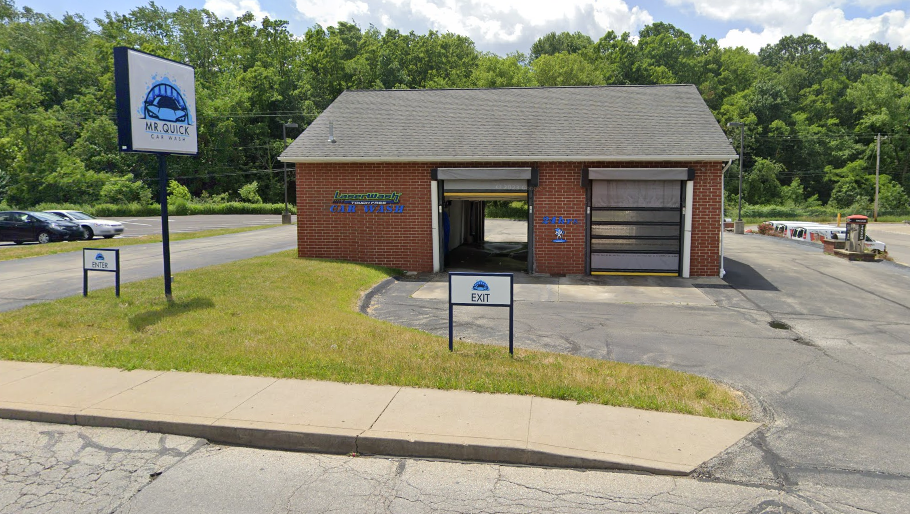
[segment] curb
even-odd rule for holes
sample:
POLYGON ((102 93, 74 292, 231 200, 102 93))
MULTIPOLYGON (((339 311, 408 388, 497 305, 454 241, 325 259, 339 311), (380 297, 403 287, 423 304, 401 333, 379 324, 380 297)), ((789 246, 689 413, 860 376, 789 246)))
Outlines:
POLYGON ((400 279, 399 277, 389 277, 364 293, 361 297, 358 303, 358 311, 363 314, 369 316, 369 308, 374 297, 386 290, 389 287, 400 279))
POLYGON ((344 455, 370 455, 394 457, 434 459, 557 468, 632 471, 674 476, 686 476, 696 469, 672 463, 655 462, 651 465, 636 465, 610 458, 596 459, 516 446, 512 446, 421 440, 406 438, 296 431, 175 421, 116 417, 74 412, 36 411, 5 407, 0 409, 0 418, 25 421, 144 431, 204 439, 212 443, 273 450, 344 455))

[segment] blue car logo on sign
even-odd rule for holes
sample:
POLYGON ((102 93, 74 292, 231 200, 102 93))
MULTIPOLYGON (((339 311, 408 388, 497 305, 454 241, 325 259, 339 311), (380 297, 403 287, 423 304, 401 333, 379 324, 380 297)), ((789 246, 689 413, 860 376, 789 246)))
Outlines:
POLYGON ((487 283, 481 280, 477 280, 479 281, 476 281, 472 288, 472 290, 477 291, 489 291, 490 289, 487 283))
POLYGON ((103 254, 99 252, 96 256, 95 259, 97 261, 103 261, 105 260, 103 254))
POLYGON ((143 103, 144 111, 144 117, 148 119, 156 119, 165 122, 193 124, 188 118, 188 109, 185 101, 179 89, 169 82, 160 82, 156 84, 149 90, 143 103))

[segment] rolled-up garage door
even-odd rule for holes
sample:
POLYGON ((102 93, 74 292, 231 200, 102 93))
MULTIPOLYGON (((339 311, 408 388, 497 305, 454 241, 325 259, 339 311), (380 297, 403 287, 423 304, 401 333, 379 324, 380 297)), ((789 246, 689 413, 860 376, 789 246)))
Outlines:
POLYGON ((528 196, 528 188, 532 173, 531 168, 438 168, 436 177, 444 183, 444 195, 446 200, 470 200, 474 201, 497 200, 526 200, 528 196))
POLYGON ((591 180, 590 260, 591 274, 636 274, 679 275, 681 270, 681 249, 685 182, 677 180, 591 180))

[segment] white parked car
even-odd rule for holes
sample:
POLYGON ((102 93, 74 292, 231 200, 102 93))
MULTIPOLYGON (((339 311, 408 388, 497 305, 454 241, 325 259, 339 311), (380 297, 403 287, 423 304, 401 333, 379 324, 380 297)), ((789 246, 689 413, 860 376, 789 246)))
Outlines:
POLYGON ((97 219, 81 211, 63 210, 50 210, 46 212, 80 225, 83 232, 83 239, 90 240, 97 236, 101 236, 108 239, 120 234, 124 233, 124 227, 122 223, 116 221, 97 219))

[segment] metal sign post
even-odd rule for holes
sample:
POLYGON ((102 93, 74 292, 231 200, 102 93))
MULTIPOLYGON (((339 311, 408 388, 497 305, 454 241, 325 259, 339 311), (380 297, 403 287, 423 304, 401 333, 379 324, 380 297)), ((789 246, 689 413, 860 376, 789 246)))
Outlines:
POLYGON ((120 295, 120 268, 119 249, 111 249, 83 248, 83 296, 87 298, 88 292, 88 271, 115 272, 115 293, 118 298, 120 295))
POLYGON ((172 302, 167 196, 167 155, 172 154, 194 156, 198 154, 198 122, 196 115, 195 69, 191 66, 125 47, 115 47, 114 52, 114 71, 118 133, 118 144, 121 152, 134 152, 158 154, 159 195, 161 212, 165 296, 168 302, 172 302))
POLYGON ((159 174, 159 193, 161 216, 161 222, 163 253, 164 289, 166 299, 169 303, 173 301, 171 282, 171 268, 169 242, 168 210, 167 201, 167 154, 158 154, 159 174))
POLYGON ((508 307, 509 311, 509 355, 514 355, 513 339, 514 327, 514 275, 509 273, 481 273, 449 272, 449 350, 454 352, 453 337, 453 330, 454 306, 508 307))

